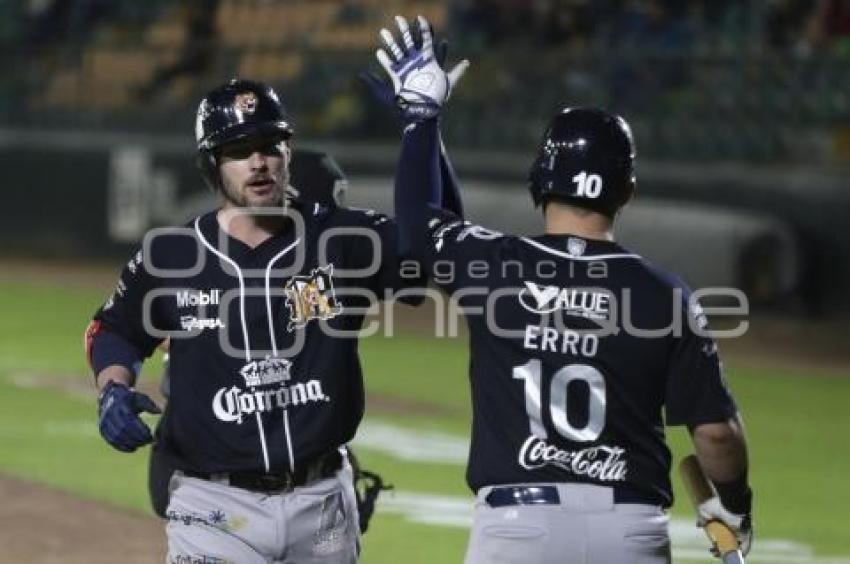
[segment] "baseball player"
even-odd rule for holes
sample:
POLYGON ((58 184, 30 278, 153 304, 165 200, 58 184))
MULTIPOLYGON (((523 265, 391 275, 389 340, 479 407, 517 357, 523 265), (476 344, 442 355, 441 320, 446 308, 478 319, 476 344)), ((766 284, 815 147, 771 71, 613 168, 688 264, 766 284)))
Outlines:
MULTIPOLYGON (((329 208, 343 204, 347 181, 340 167, 332 157, 320 151, 297 149, 292 152, 292 161, 290 165, 290 184, 298 193, 299 201, 304 202, 318 203, 329 208)), ((165 519, 169 499, 168 484, 179 463, 158 447, 156 439, 150 452, 148 479, 148 486, 152 509, 159 516, 165 519)), ((169 394, 170 378, 168 368, 167 341, 160 346, 165 352, 163 359, 163 372, 161 377, 160 390, 165 399, 169 394)), ((153 433, 155 438, 159 436, 160 424, 153 433)))
MULTIPOLYGON (((290 184, 298 191, 300 202, 318 203, 330 209, 344 204, 347 181, 340 167, 330 155, 315 150, 294 150, 292 156, 290 184)), ((160 518, 167 518, 167 510, 169 499, 168 486, 179 462, 158 447, 156 438, 160 436, 164 414, 154 433, 155 440, 150 452, 148 479, 148 486, 152 509, 160 518)), ((361 533, 365 533, 380 491, 388 488, 379 474, 361 468, 349 446, 346 453, 352 467, 359 519, 359 526, 361 533)), ((170 377, 168 367, 168 352, 163 355, 163 371, 159 390, 166 399, 169 395, 170 377)), ((167 341, 163 345, 167 352, 167 341)))
POLYGON ((546 233, 535 237, 511 236, 464 221, 440 206, 438 116, 466 62, 446 73, 433 58, 430 27, 420 17, 418 42, 403 19, 397 18, 401 41, 383 29, 378 59, 387 74, 406 124, 395 190, 397 220, 415 255, 427 263, 435 283, 454 296, 466 315, 470 336, 473 417, 467 481, 477 498, 466 562, 476 564, 497 562, 530 563, 658 564, 671 562, 667 509, 673 501, 669 476, 672 455, 665 443, 664 424, 688 426, 699 458, 721 499, 700 507, 701 519, 721 519, 737 533, 744 554, 751 544, 751 497, 745 439, 737 408, 724 382, 715 343, 706 333, 706 318, 684 283, 613 241, 615 217, 635 193, 634 144, 629 125, 620 117, 594 108, 566 108, 552 117, 530 172, 530 190, 535 206, 542 207, 546 233), (454 277, 445 276, 445 263, 454 264, 454 277))
POLYGON ((351 471, 343 446, 352 438, 363 413, 363 387, 356 340, 365 313, 375 298, 422 282, 402 277, 395 224, 380 214, 304 201, 289 183, 292 125, 276 92, 264 84, 236 79, 210 92, 200 103, 195 124, 199 166, 206 182, 221 194, 221 207, 176 228, 152 230, 122 272, 116 290, 95 315, 87 331, 88 353, 99 391, 99 427, 103 438, 118 450, 131 452, 153 440, 139 413, 160 411, 148 397, 132 388, 140 364, 164 339, 169 338, 169 404, 156 445, 179 469, 171 479, 167 515, 168 562, 311 563, 356 562, 359 550, 359 527, 351 471))

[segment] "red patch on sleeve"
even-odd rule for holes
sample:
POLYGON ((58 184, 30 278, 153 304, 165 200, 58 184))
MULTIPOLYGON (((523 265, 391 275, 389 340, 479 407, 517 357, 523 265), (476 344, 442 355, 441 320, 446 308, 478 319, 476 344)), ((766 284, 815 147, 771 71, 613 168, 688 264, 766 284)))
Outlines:
POLYGON ((103 329, 101 321, 97 320, 92 320, 86 329, 84 335, 84 347, 86 356, 90 367, 94 369, 92 362, 92 348, 94 339, 103 329))

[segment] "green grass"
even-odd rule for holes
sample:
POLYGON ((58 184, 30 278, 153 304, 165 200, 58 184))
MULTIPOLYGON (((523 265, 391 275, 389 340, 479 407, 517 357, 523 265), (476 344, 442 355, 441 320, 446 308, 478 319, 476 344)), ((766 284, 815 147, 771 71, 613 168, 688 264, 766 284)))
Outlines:
MULTIPOLYGON (((90 315, 104 297, 99 292, 53 287, 0 286, 0 471, 39 481, 122 507, 149 512, 146 485, 146 453, 129 456, 112 451, 97 435, 94 398, 48 389, 22 387, 14 383, 23 374, 48 374, 61 379, 91 379, 82 352, 81 335, 90 315)), ((786 371, 769 373, 730 366, 728 377, 746 419, 752 456, 752 479, 756 489, 755 514, 758 538, 785 538, 812 544, 819 554, 847 554, 846 500, 850 498, 850 488, 844 478, 850 471, 850 452, 844 447, 850 426, 850 378, 786 371)), ((410 406, 440 405, 439 416, 412 407, 409 414, 389 414, 367 407, 367 415, 411 428, 466 435, 470 422, 466 342, 408 336, 389 340, 371 337, 361 344, 368 393, 410 402, 410 406)), ((458 562, 466 545, 466 533, 462 530, 411 524, 398 515, 377 515, 365 540, 365 562, 458 562)), ((366 449, 359 454, 366 466, 381 472, 402 491, 431 492, 449 495, 467 495, 461 466, 403 462, 366 449)), ((669 435, 677 460, 690 450, 686 433, 677 428, 669 435)), ((674 513, 685 517, 692 514, 681 492, 674 513)), ((156 374, 156 365, 146 372, 156 374)))
POLYGON ((372 521, 365 537, 362 561, 369 564, 378 563, 432 564, 437 563, 456 563, 462 561, 468 536, 467 532, 456 528, 413 525, 398 517, 378 515, 372 521))
POLYGON ((0 441, 3 445, 0 455, 0 469, 23 478, 43 482, 96 499, 131 508, 142 509, 147 503, 145 458, 137 456, 120 456, 101 440, 97 431, 94 397, 87 399, 49 390, 23 389, 14 386, 7 381, 0 381, 0 441))
POLYGON ((52 286, 37 286, 17 284, 2 284, 0 288, 0 364, 0 370, 37 370, 63 374, 86 374, 88 370, 83 352, 83 334, 93 313, 108 295, 100 292, 64 288, 60 285, 52 286))
POLYGON ((469 410, 468 371, 468 359, 465 340, 452 340, 444 338, 427 338, 407 336, 399 336, 388 339, 377 337, 363 340, 360 346, 365 378, 369 388, 384 394, 434 404, 455 412, 465 413, 469 410))
POLYGON ((362 561, 369 564, 378 563, 432 564, 439 563, 454 563, 462 561, 468 535, 466 531, 456 528, 415 525, 405 522, 401 517, 377 515, 372 521, 365 537, 362 561))

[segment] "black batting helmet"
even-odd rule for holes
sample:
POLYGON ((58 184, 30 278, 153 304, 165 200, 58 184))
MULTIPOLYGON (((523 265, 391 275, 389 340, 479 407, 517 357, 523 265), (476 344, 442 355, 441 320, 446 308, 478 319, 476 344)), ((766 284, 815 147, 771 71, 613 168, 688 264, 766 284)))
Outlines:
POLYGON ((270 87, 262 83, 248 80, 232 79, 227 83, 209 92, 200 102, 197 113, 195 129, 198 153, 197 163, 206 182, 213 189, 220 187, 220 178, 217 170, 216 149, 225 144, 248 137, 268 137, 273 139, 282 140, 290 138, 293 133, 292 124, 276 92, 270 87))
POLYGON ((622 117, 594 108, 577 107, 564 109, 553 117, 543 137, 539 152, 529 172, 530 190, 536 207, 550 200, 561 201, 613 217, 632 195, 636 184, 634 172, 635 146, 630 127, 622 117))

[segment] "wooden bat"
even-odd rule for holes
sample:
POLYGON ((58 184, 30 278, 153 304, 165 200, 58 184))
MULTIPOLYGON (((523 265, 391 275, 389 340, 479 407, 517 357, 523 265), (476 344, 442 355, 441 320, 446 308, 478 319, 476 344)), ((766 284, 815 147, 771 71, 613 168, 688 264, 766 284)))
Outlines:
MULTIPOLYGON (((680 462, 679 469, 680 475, 694 507, 697 508, 701 503, 710 498, 716 496, 716 492, 706 477, 696 456, 692 454, 686 457, 680 462)), ((736 536, 730 528, 719 520, 708 521, 704 527, 705 533, 717 548, 724 564, 744 564, 744 560, 739 548, 739 544, 736 536)))

